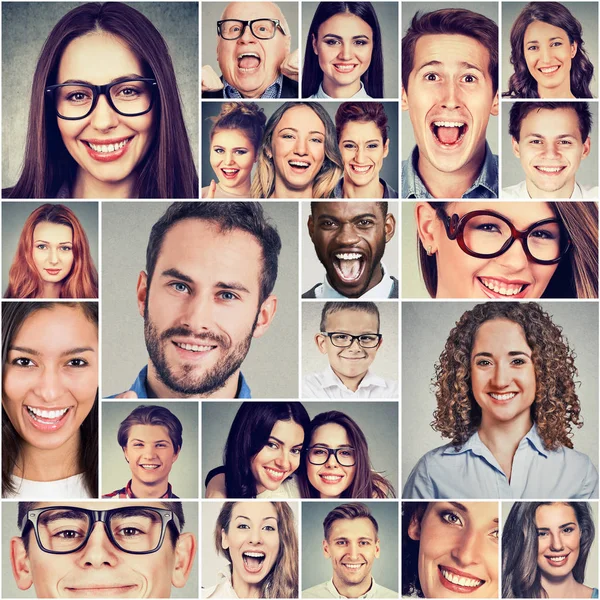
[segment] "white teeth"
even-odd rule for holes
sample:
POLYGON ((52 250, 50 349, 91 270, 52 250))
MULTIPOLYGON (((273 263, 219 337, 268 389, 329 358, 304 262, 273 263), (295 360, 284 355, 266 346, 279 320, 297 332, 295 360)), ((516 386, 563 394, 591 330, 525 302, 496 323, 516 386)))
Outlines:
POLYGON ((239 170, 240 169, 228 168, 222 168, 222 171, 227 174, 234 174, 238 172, 239 170))
POLYGON ((452 583, 465 587, 480 587, 484 582, 484 580, 475 579, 459 576, 444 569, 441 569, 441 572, 445 579, 446 579, 452 583))
POLYGON ((204 346, 188 344, 179 343, 175 343, 177 346, 183 349, 190 351, 197 352, 201 352, 208 351, 213 349, 213 346, 204 346))
POLYGON ((90 147, 95 151, 101 153, 106 153, 113 152, 122 148, 131 140, 127 139, 115 144, 101 145, 94 144, 90 142, 87 142, 90 147))
POLYGON ((57 410, 44 410, 27 406, 29 413, 37 417, 44 419, 58 419, 65 415, 68 410, 68 408, 57 410))
POLYGON ((549 67, 539 68, 539 70, 543 73, 551 73, 557 71, 559 68, 559 66, 552 66, 554 67, 549 67))
POLYGON ((272 478, 277 479, 283 479, 285 472, 278 471, 265 467, 265 470, 270 474, 272 478))
POLYGON ((298 161, 289 161, 289 164, 292 166, 305 168, 309 167, 309 163, 308 162, 298 161))
POLYGON ((340 253, 335 255, 337 259, 342 260, 355 260, 359 259, 363 256, 362 255, 357 253, 340 253))
POLYGON ((364 173, 368 172, 371 168, 372 167, 371 165, 367 166, 362 166, 352 165, 352 170, 359 173, 364 173))
POLYGON ((333 482, 339 482, 342 478, 342 476, 341 476, 321 475, 321 478, 326 481, 333 482))
POLYGON ((243 554, 246 556, 254 558, 263 558, 265 557, 265 553, 259 552, 244 552, 243 554))
POLYGON ((352 71, 355 67, 355 65, 348 65, 336 64, 335 67, 338 71, 347 72, 348 72, 352 71))
POLYGON ((568 555, 563 555, 565 556, 558 556, 546 557, 550 560, 554 562, 560 562, 566 559, 568 555))
POLYGON ((149 465, 143 464, 139 465, 144 469, 149 470, 159 469, 159 465, 155 465, 147 464, 149 465))
POLYGON ((515 397, 516 396, 516 392, 512 392, 508 393, 500 394, 494 393, 490 393, 491 396, 495 399, 499 401, 506 401, 511 399, 515 397))
POLYGON ((437 121, 433 124, 438 127, 449 127, 447 128, 456 127, 461 127, 465 125, 465 123, 463 122, 438 121, 437 121))
POLYGON ((511 296, 515 295, 519 293, 524 289, 524 285, 520 284, 509 284, 493 279, 481 277, 480 280, 487 288, 493 291, 502 295, 511 296))
POLYGON ((537 169, 543 172, 554 173, 560 172, 565 167, 544 167, 538 166, 537 169))
POLYGON ((245 57, 251 57, 260 58, 258 54, 254 53, 244 53, 237 56, 238 60, 239 60, 245 57))
POLYGON ((362 564, 344 564, 344 567, 355 570, 357 570, 363 566, 362 564))

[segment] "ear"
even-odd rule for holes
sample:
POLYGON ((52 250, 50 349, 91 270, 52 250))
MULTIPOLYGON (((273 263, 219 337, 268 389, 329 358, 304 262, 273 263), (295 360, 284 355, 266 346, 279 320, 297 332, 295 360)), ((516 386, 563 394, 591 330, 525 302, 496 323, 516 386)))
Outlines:
POLYGON ((404 87, 402 85, 401 96, 401 102, 402 110, 407 112, 409 108, 407 94, 404 87))
POLYGON ((10 558, 13 574, 16 584, 19 589, 24 591, 29 589, 33 583, 33 578, 31 566, 22 538, 18 537, 13 537, 10 542, 10 558))
POLYGON ((571 45, 571 59, 573 59, 574 58, 576 54, 578 49, 578 45, 577 41, 574 41, 571 45))
POLYGON ((176 544, 175 553, 175 560, 172 573, 172 586, 179 588, 184 587, 189 577, 193 565, 196 548, 196 540, 193 534, 188 532, 180 534, 176 544))
POLYGON ((322 354, 327 354, 327 345, 326 347, 327 338, 319 333, 315 335, 315 342, 319 350, 322 354))
POLYGON ((511 137, 511 141, 513 153, 519 160, 520 158, 519 142, 513 137, 511 137))
POLYGON ((317 46, 317 42, 316 38, 314 34, 312 34, 312 45, 313 51, 315 55, 318 55, 317 46))
POLYGON ((408 534, 411 539, 415 541, 419 541, 421 533, 421 523, 419 519, 416 514, 413 514, 410 521, 408 529, 408 534))
POLYGON ((395 233, 396 223, 395 218, 392 213, 388 213, 385 217, 384 225, 385 237, 385 242, 388 243, 393 237, 395 233))
POLYGON ((323 551, 324 555, 327 559, 331 558, 331 555, 330 555, 328 543, 326 539, 324 539, 322 543, 323 551))
POLYGON ((436 234, 438 225, 438 220, 435 209, 427 202, 418 202, 415 207, 415 218, 417 225, 417 232, 420 240, 424 248, 428 249, 429 255, 437 251, 437 238, 436 234))
POLYGON ((589 154, 591 149, 591 140, 589 136, 588 137, 584 143, 583 146, 582 158, 586 158, 589 154))
POLYGON ((383 336, 382 336, 379 341, 378 346, 377 344, 376 351, 378 351, 381 347, 381 346, 383 343, 383 336))
POLYGON ((380 554, 380 542, 379 538, 378 538, 375 543, 375 558, 379 558, 380 554))
POLYGON ((148 291, 148 287, 147 274, 143 271, 141 271, 138 277, 137 288, 137 295, 138 309, 139 313, 143 318, 145 311, 145 307, 148 291))
POLYGON ((385 144, 384 147, 383 159, 384 158, 386 158, 388 156, 389 152, 389 137, 385 144))
POLYGON ((130 461, 128 455, 127 447, 122 447, 122 448, 126 462, 129 464, 130 461))
POLYGON ((494 100, 492 104, 490 114, 493 116, 498 116, 499 112, 499 96, 498 91, 495 95, 494 100))
POLYGON ((181 447, 173 457, 172 464, 174 464, 177 460, 180 454, 181 449, 181 447))
POLYGON ((256 338, 262 337, 268 329, 275 315, 277 307, 277 297, 271 294, 266 300, 264 300, 259 310, 258 319, 253 333, 253 337, 256 338))
POLYGON ((221 545, 223 549, 223 550, 227 550, 229 547, 228 537, 226 532, 223 528, 221 531, 221 545))
POLYGON ((312 214, 311 213, 308 217, 307 225, 309 236, 313 242, 314 244, 314 222, 312 214))

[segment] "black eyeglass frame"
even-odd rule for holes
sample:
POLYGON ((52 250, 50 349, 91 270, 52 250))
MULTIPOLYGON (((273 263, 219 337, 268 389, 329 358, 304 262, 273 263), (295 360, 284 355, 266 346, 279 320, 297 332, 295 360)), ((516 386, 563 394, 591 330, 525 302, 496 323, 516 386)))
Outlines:
POLYGON ((126 553, 140 555, 156 553, 162 547, 169 522, 173 522, 179 534, 181 530, 181 526, 178 516, 171 510, 145 506, 132 505, 113 509, 98 511, 72 506, 52 506, 29 510, 24 516, 20 525, 21 537, 23 537, 29 524, 32 525, 38 546, 43 552, 51 554, 71 554, 79 551, 87 544, 95 525, 99 521, 103 523, 107 537, 117 549, 126 553), (161 535, 156 548, 152 550, 138 551, 129 550, 121 547, 115 539, 111 530, 107 525, 113 514, 120 512, 127 508, 142 509, 154 511, 161 515, 161 535), (38 529, 38 521, 41 514, 51 510, 75 510, 86 514, 90 520, 90 524, 87 533, 77 548, 66 551, 47 550, 42 544, 38 529))
POLYGON ((457 242, 462 251, 469 255, 477 258, 488 259, 497 257, 505 253, 515 241, 519 240, 528 259, 541 265, 551 265, 560 262, 571 248, 572 242, 561 221, 555 218, 550 218, 535 222, 525 230, 517 230, 509 219, 495 211, 487 210, 480 210, 468 212, 461 217, 456 214, 449 216, 441 207, 437 210, 445 227, 448 238, 457 242), (510 230, 511 236, 496 253, 484 254, 475 252, 468 247, 464 240, 464 229, 468 221, 479 216, 491 216, 500 220, 507 224, 510 230), (539 227, 551 223, 557 223, 566 239, 563 250, 557 258, 550 260, 541 260, 532 255, 529 249, 527 240, 530 233, 539 227))
POLYGON ((105 96, 110 107, 117 113, 122 116, 129 117, 134 117, 146 114, 153 108, 155 99, 156 92, 158 88, 156 79, 140 77, 138 78, 129 78, 120 80, 100 86, 87 83, 68 83, 46 86, 45 90, 47 97, 52 99, 55 113, 60 119, 72 121, 86 118, 93 112, 97 105, 98 100, 101 94, 105 96), (110 94, 110 89, 114 86, 129 82, 144 82, 150 84, 151 97, 149 108, 141 112, 135 113, 125 113, 119 110, 115 105, 110 94), (92 90, 93 95, 91 107, 87 113, 78 117, 68 117, 60 114, 56 106, 56 91, 62 87, 72 87, 77 86, 86 87, 92 90))
POLYGON ((367 334, 353 335, 343 332, 320 332, 320 334, 329 338, 331 342, 335 347, 344 348, 348 348, 352 346, 355 340, 357 340, 358 344, 361 348, 370 349, 376 348, 379 344, 382 338, 382 334, 378 333, 371 333, 367 334), (351 338, 350 344, 342 346, 337 345, 333 340, 333 335, 344 335, 351 338), (367 335, 379 338, 377 342, 374 346, 365 346, 361 343, 360 338, 366 335, 367 335))
POLYGON ((307 459, 310 463, 316 466, 321 466, 327 463, 332 454, 334 455, 336 460, 340 466, 349 467, 356 465, 356 457, 354 458, 354 462, 351 464, 342 464, 338 457, 338 452, 343 450, 354 449, 353 447, 327 448, 319 445, 314 445, 316 446, 311 446, 306 449, 306 453, 307 459), (313 462, 310 458, 310 451, 316 448, 328 453, 326 459, 322 462, 317 463, 313 462))
POLYGON ((227 41, 234 41, 242 37, 247 27, 249 27, 253 36, 261 40, 269 40, 275 37, 278 28, 284 36, 288 36, 282 25, 280 20, 268 18, 265 17, 251 20, 231 19, 226 19, 217 21, 217 34, 223 39, 227 41), (252 24, 259 21, 269 21, 275 25, 273 35, 269 37, 260 37, 256 35, 252 28, 252 24), (230 22, 232 21, 237 22, 242 24, 240 35, 234 38, 224 38, 221 27, 223 23, 230 22))

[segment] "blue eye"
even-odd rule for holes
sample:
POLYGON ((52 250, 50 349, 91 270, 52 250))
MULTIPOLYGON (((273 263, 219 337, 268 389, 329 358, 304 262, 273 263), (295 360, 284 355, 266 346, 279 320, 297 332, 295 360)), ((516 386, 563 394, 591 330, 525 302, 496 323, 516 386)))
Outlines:
POLYGON ((181 282, 176 282, 169 284, 174 290, 180 293, 189 293, 190 289, 188 285, 181 282))

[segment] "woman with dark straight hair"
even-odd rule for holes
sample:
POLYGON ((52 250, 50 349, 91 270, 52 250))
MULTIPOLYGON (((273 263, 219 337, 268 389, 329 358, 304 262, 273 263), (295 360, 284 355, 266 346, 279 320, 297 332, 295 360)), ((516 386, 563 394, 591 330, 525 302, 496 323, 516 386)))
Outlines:
POLYGON ((4 191, 3 196, 10 198, 198 198, 198 178, 186 130, 173 66, 166 43, 154 25, 136 9, 119 2, 82 4, 67 13, 52 30, 44 45, 38 60, 33 82, 23 169, 15 186, 4 191))
POLYGON ((379 22, 373 5, 369 2, 321 2, 317 7, 308 32, 302 75, 302 98, 382 98, 384 93, 383 58, 381 32, 379 22), (352 36, 348 37, 346 32, 352 30, 352 36))
POLYGON ((85 498, 98 496, 98 304, 94 302, 11 302, 2 305, 2 361, 3 365, 2 430, 2 496, 35 499, 85 498))
POLYGON ((586 563, 595 538, 595 528, 591 506, 586 502, 522 502, 513 504, 503 529, 502 540, 502 569, 503 575, 502 596, 506 598, 598 598, 598 589, 584 585, 586 563))
POLYGON ((593 98, 590 86, 594 71, 593 65, 586 53, 582 36, 583 27, 564 4, 549 1, 528 3, 517 17, 511 29, 510 36, 511 51, 510 60, 515 70, 509 80, 509 90, 502 95, 517 98, 593 98))

